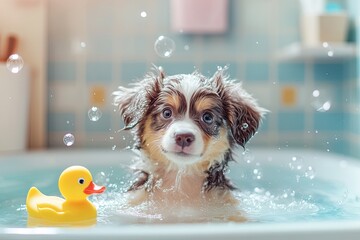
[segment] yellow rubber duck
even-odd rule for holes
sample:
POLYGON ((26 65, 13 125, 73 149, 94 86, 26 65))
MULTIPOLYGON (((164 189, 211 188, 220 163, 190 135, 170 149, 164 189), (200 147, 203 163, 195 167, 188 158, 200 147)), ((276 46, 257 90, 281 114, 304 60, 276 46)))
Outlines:
POLYGON ((105 191, 105 187, 95 185, 92 181, 92 176, 89 170, 81 166, 71 166, 63 171, 59 178, 58 185, 61 193, 65 199, 54 196, 47 196, 43 194, 35 187, 30 188, 26 201, 26 206, 29 217, 46 220, 47 221, 57 223, 67 223, 91 220, 97 218, 97 211, 95 207, 87 198, 90 195, 96 193, 101 193, 105 191))

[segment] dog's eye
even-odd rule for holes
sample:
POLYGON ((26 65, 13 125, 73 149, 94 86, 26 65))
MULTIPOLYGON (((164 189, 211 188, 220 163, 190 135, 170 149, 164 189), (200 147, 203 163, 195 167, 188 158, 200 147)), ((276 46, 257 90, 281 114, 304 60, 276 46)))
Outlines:
POLYGON ((212 124, 214 120, 214 117, 212 113, 207 112, 203 114, 202 118, 203 122, 205 122, 207 124, 212 124))
POLYGON ((163 110, 162 115, 165 119, 167 119, 171 117, 172 115, 172 110, 168 108, 167 108, 163 110))

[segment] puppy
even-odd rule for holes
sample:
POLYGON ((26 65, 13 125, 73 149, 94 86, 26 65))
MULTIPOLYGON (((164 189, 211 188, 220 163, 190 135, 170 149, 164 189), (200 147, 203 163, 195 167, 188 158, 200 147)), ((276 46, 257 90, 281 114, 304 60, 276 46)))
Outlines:
POLYGON ((208 78, 197 72, 170 76, 166 76, 163 70, 156 68, 131 88, 119 87, 118 91, 114 92, 114 103, 118 108, 125 124, 125 130, 132 130, 136 141, 134 148, 140 154, 134 168, 137 172, 137 176, 130 186, 129 191, 131 198, 130 203, 134 206, 145 204, 149 214, 160 214, 162 218, 172 218, 187 217, 193 221, 197 219, 221 219, 237 221, 244 221, 240 212, 234 210, 238 204, 230 191, 236 188, 225 175, 228 167, 229 162, 233 160, 233 151, 238 145, 243 147, 256 132, 260 122, 266 110, 258 106, 254 98, 245 91, 240 84, 228 79, 226 68, 218 70, 213 77, 208 78))

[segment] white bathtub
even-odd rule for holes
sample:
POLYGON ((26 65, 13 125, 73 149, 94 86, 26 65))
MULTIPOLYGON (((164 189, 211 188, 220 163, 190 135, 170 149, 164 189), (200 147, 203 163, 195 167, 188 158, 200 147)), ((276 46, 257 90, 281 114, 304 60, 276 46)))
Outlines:
MULTIPOLYGON (((208 240, 215 239, 274 239, 278 240, 283 239, 317 239, 341 239, 354 240, 360 239, 360 216, 352 218, 339 219, 333 218, 321 220, 303 221, 283 220, 275 222, 268 221, 239 224, 230 223, 178 224, 154 224, 100 225, 88 228, 29 228, 16 224, 0 224, 0 239, 104 239, 204 239, 208 240)), ((18 199, 15 205, 21 201, 25 202, 25 198, 29 184, 37 184, 46 189, 46 183, 39 182, 31 183, 31 173, 37 174, 33 178, 41 179, 41 173, 52 181, 58 177, 45 174, 52 169, 61 169, 74 164, 86 165, 90 170, 108 166, 119 166, 127 163, 131 156, 129 152, 102 150, 83 151, 67 149, 63 151, 50 151, 0 156, 0 202, 7 203, 0 205, 0 211, 13 198, 18 199), (18 183, 22 183, 21 188, 18 183)), ((295 156, 301 156, 302 166, 311 166, 316 170, 316 180, 323 182, 335 182, 338 187, 346 189, 347 194, 353 196, 360 196, 360 164, 358 160, 325 152, 297 149, 276 150, 272 149, 253 149, 252 153, 254 158, 253 163, 260 163, 263 172, 262 178, 266 180, 277 179, 271 183, 277 187, 287 183, 282 177, 282 173, 289 173, 289 162, 295 156), (271 170, 272 174, 267 174, 267 168, 276 169, 276 174, 271 170)), ((0 215, 0 218, 7 218, 8 214, 19 214, 19 221, 24 221, 24 210, 17 213, 5 209, 6 214, 0 215)), ((239 166, 233 168, 230 175, 235 176, 241 175, 239 171, 247 164, 240 161, 239 166)), ((360 201, 354 205, 354 211, 360 212, 360 201)), ((240 177, 235 181, 242 188, 240 177)), ((302 191, 301 182, 295 191, 302 191)), ((20 206, 10 206, 15 209, 20 206)))

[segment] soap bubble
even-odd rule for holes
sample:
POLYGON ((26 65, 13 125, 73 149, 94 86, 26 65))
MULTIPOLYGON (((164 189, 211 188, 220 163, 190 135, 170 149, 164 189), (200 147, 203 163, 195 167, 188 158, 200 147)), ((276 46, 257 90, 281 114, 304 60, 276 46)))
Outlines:
POLYGON ((103 172, 99 172, 95 175, 94 179, 95 183, 99 185, 106 186, 109 182, 110 181, 109 176, 108 176, 103 172))
POLYGON ((311 103, 312 106, 316 111, 321 112, 325 112, 329 110, 330 110, 331 106, 331 101, 327 99, 323 96, 321 95, 319 90, 314 90, 312 93, 313 99, 311 103))
POLYGON ((319 90, 314 90, 312 94, 314 98, 315 97, 319 97, 320 95, 320 94, 319 90))
POLYGON ((147 17, 147 13, 144 11, 143 10, 140 14, 140 16, 144 18, 147 17))
POLYGON ((70 134, 72 133, 68 133, 64 135, 63 140, 63 141, 66 146, 72 146, 74 143, 75 139, 74 135, 70 134))
POLYGON ((7 60, 6 65, 8 70, 12 72, 13 73, 17 73, 23 68, 24 64, 24 62, 21 56, 17 54, 12 54, 7 60))
POLYGON ((88 112, 88 116, 90 120, 95 122, 99 120, 101 118, 102 114, 101 110, 98 108, 94 106, 90 108, 88 112))
POLYGON ((175 43, 171 38, 164 36, 159 36, 155 42, 154 47, 154 49, 158 56, 165 58, 167 58, 171 57, 171 56, 175 50, 175 43))

